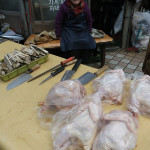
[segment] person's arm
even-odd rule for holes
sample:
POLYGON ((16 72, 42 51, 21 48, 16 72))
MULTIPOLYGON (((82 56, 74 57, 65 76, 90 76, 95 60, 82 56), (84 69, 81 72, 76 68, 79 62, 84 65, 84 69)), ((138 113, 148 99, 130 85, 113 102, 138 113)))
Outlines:
POLYGON ((85 2, 85 10, 84 8, 85 13, 88 26, 88 29, 90 33, 92 29, 92 15, 90 10, 87 4, 85 2))
POLYGON ((62 37, 61 36, 62 27, 63 23, 64 13, 63 5, 61 5, 56 15, 55 22, 55 33, 58 38, 62 37))

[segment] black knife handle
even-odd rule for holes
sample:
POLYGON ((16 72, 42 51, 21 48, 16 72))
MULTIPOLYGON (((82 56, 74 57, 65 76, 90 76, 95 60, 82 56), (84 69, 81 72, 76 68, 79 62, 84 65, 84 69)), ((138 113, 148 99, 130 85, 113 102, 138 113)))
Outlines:
POLYGON ((81 63, 82 61, 82 59, 78 59, 74 66, 73 65, 72 71, 75 71, 75 73, 81 63))
POLYGON ((51 75, 52 77, 58 74, 64 70, 64 66, 62 66, 55 71, 56 72, 51 73, 51 75))

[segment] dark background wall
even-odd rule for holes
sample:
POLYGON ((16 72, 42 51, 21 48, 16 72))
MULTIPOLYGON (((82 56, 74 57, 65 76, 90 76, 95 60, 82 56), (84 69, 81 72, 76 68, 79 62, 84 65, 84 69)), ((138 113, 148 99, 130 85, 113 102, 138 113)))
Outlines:
POLYGON ((14 11, 19 11, 19 5, 18 0, 0 0, 0 10, 14 11))
POLYGON ((95 28, 99 28, 103 30, 108 34, 110 34, 111 31, 114 25, 115 21, 117 18, 121 10, 124 3, 124 0, 96 0, 92 1, 91 5, 91 9, 93 20, 93 27, 95 28))

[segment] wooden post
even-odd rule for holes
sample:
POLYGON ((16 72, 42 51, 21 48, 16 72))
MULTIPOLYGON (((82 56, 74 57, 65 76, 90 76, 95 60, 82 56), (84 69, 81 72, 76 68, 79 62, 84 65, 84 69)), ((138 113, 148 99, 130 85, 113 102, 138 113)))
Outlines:
POLYGON ((19 0, 18 2, 19 2, 20 16, 20 18, 23 24, 23 28, 25 37, 28 37, 29 36, 29 32, 27 24, 27 19, 26 18, 24 5, 23 0, 19 0))
POLYGON ((124 20, 123 28, 122 41, 121 48, 123 49, 127 48, 128 44, 128 39, 130 35, 128 34, 130 34, 129 30, 131 30, 128 28, 131 28, 131 24, 130 26, 133 12, 133 8, 132 5, 133 3, 127 0, 125 5, 124 20))

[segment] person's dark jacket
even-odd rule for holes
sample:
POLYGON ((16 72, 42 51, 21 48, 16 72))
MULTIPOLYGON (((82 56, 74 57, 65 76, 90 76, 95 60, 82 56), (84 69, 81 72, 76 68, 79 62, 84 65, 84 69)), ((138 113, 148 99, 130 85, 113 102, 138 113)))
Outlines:
MULTIPOLYGON (((70 9, 67 5, 67 0, 65 0, 63 4, 60 6, 59 10, 56 15, 55 22, 55 33, 57 37, 61 37, 61 33, 63 25, 63 21, 64 17, 68 16, 69 14, 69 9, 70 9)), ((89 8, 86 2, 85 4, 83 13, 85 14, 87 22, 87 24, 89 32, 91 32, 92 28, 92 16, 89 8)))

